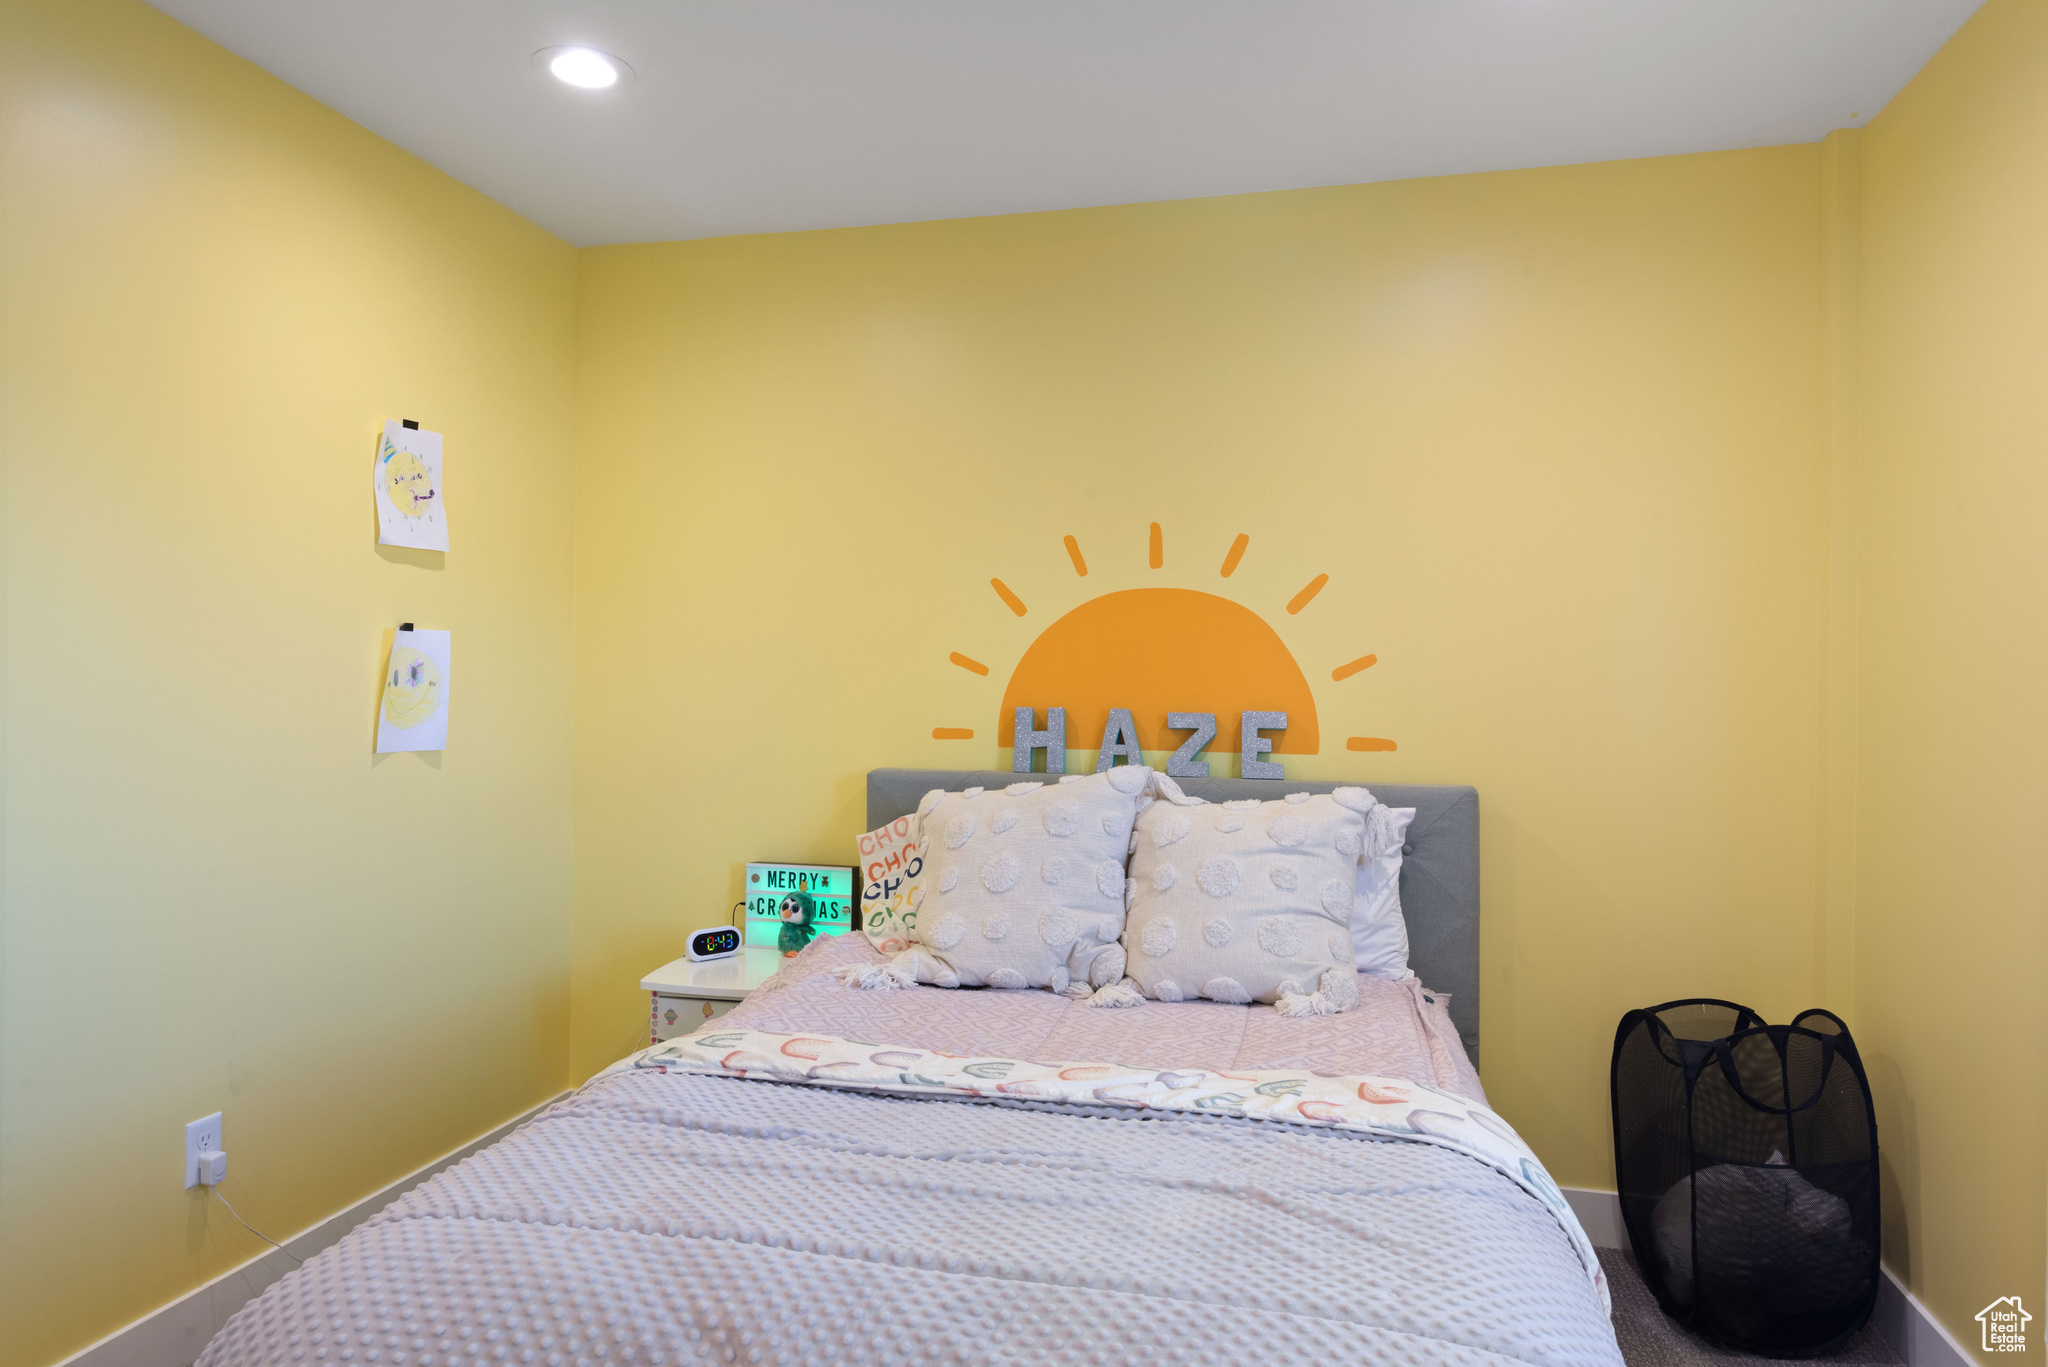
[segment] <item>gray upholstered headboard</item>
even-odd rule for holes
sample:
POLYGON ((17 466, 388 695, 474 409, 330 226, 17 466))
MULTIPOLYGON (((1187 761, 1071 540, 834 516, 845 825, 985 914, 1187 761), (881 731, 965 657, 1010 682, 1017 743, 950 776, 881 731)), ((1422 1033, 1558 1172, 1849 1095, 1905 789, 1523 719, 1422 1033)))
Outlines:
MULTIPOLYGON (((1426 985, 1450 996, 1450 1014, 1476 1064, 1479 1032, 1479 856, 1477 791, 1472 787, 1371 784, 1373 795, 1390 806, 1417 808, 1402 866, 1401 897, 1411 943, 1410 965, 1426 985)), ((1001 787, 1024 777, 1005 771, 958 771, 914 769, 879 769, 868 772, 867 821, 869 830, 915 810, 924 794, 934 788, 1001 787)), ((1217 778, 1176 780, 1187 794, 1216 802, 1250 797, 1270 799, 1290 791, 1326 792, 1343 785, 1336 782, 1280 781, 1217 778)))

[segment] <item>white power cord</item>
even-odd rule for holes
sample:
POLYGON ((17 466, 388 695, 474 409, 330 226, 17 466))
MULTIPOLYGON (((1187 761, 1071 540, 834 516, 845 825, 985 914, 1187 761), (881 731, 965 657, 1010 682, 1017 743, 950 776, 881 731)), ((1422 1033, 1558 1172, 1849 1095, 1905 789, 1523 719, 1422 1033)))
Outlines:
POLYGON ((202 1184, 229 1212, 231 1216, 249 1232, 270 1245, 289 1258, 298 1266, 303 1266, 304 1260, 291 1253, 287 1248, 245 1221, 221 1192, 217 1183, 225 1174, 225 1153, 210 1152, 201 1155, 201 1170, 202 1184), (216 1159, 217 1163, 207 1162, 216 1159))

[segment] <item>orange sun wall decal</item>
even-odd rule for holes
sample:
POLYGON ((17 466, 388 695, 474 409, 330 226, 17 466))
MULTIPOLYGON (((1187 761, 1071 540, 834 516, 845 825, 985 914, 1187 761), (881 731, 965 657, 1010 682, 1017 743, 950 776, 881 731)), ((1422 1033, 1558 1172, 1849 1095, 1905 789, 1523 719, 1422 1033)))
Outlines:
MULTIPOLYGON (((1318 754, 1321 724, 1309 680, 1277 631, 1254 610, 1227 597, 1185 588, 1138 588, 1114 591, 1085 601, 1046 627, 1025 651, 1010 675, 996 720, 998 742, 1007 740, 1016 709, 1029 706, 1042 726, 1046 707, 1065 707, 1068 748, 1091 749, 1102 736, 1112 707, 1131 708, 1143 750, 1174 750, 1184 737, 1165 726, 1169 711, 1214 713, 1219 727, 1210 755, 1238 749, 1240 712, 1247 710, 1286 712, 1288 729, 1269 733, 1275 754, 1318 754)), ((1284 607, 1291 616, 1311 605, 1331 577, 1318 573, 1284 607)), ((1030 612, 1025 600, 999 578, 990 585, 1005 607, 1021 618, 1030 612)), ((1155 522, 1148 528, 1148 565, 1154 570, 1164 567, 1164 530, 1155 522)), ((1249 534, 1238 534, 1221 564, 1220 577, 1231 577, 1249 546, 1249 534)), ((1378 662, 1367 654, 1331 669, 1332 682, 1342 682, 1378 662)), ((1392 751, 1396 743, 1379 737, 1349 737, 1346 744, 1351 751, 1392 751)), ((1069 534, 1062 543, 1077 576, 1089 574, 1078 540, 1069 534)), ((949 662, 980 676, 989 675, 989 665, 955 650, 949 662)), ((939 727, 931 734, 938 739, 972 739, 972 728, 939 727)))
POLYGON ((1169 711, 1210 712, 1218 718, 1217 746, 1236 747, 1238 714, 1247 708, 1287 713, 1288 729, 1270 734, 1276 753, 1317 754, 1320 746, 1317 712, 1308 681, 1276 631, 1248 607, 1212 594, 1181 588, 1138 588, 1109 593, 1082 603, 1042 631, 1017 664, 1004 691, 997 734, 1001 738, 1017 707, 1066 707, 1068 745, 1086 749, 1102 736, 1111 707, 1130 707, 1145 751, 1173 750, 1185 737, 1164 726, 1169 711))

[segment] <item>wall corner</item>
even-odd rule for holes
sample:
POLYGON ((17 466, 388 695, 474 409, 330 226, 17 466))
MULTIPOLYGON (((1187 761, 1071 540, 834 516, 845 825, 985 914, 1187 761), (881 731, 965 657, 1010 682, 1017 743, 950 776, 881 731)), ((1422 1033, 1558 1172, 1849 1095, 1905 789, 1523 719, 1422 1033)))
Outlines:
POLYGON ((1855 1010, 1855 884, 1857 857, 1857 384, 1861 275, 1862 129, 1836 129, 1822 143, 1821 174, 1822 305, 1825 358, 1821 380, 1826 389, 1826 604, 1822 672, 1821 889, 1815 925, 1815 1000, 1853 1022, 1855 1010))

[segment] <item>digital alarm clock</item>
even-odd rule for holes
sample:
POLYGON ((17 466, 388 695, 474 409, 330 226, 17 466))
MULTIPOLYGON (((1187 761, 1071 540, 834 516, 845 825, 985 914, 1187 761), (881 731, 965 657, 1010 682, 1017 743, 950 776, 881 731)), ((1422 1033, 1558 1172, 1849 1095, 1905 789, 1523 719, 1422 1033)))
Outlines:
POLYGON ((742 945, 742 935, 738 929, 730 926, 721 926, 694 931, 688 938, 686 956, 694 962, 727 958, 736 954, 742 945))

